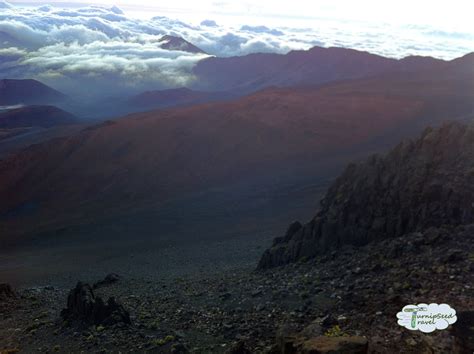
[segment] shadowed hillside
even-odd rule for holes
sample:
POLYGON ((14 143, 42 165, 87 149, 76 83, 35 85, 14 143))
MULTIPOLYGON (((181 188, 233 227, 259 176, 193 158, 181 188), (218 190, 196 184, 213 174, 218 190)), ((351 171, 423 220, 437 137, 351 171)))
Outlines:
POLYGON ((0 112, 0 128, 5 129, 28 127, 38 127, 49 128, 54 126, 67 125, 77 123, 78 119, 73 115, 58 108, 53 106, 28 106, 0 112))
POLYGON ((65 100, 67 96, 38 81, 29 79, 24 80, 2 79, 0 82, 0 105, 32 104, 48 104, 57 103, 65 100))

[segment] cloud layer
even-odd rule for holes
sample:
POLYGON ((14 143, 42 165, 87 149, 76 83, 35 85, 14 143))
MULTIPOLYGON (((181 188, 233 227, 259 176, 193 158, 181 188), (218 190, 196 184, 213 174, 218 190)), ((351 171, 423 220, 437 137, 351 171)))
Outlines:
POLYGON ((474 34, 449 32, 431 28, 411 26, 400 28, 362 24, 322 21, 312 28, 292 28, 288 27, 274 28, 262 25, 243 25, 236 27, 223 26, 209 18, 195 25, 160 16, 145 20, 128 16, 118 7, 106 8, 94 6, 79 8, 59 8, 46 5, 35 8, 13 6, 0 1, 0 76, 37 78, 67 91, 91 83, 101 92, 119 87, 128 87, 132 90, 183 86, 193 82, 192 67, 206 55, 160 49, 160 40, 163 35, 168 34, 182 37, 212 55, 223 56, 243 55, 255 52, 285 53, 293 49, 307 49, 315 45, 349 47, 368 51, 386 56, 399 57, 413 54, 452 58, 473 50, 474 34))

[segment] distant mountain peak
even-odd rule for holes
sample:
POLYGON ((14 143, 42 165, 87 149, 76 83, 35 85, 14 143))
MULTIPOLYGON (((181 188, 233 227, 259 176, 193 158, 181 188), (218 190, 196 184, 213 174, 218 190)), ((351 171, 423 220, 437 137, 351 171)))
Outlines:
POLYGON ((60 92, 34 79, 0 79, 0 105, 32 104, 47 104, 56 103, 67 99, 67 96, 60 92))
POLYGON ((193 44, 180 37, 169 35, 164 35, 160 40, 161 45, 159 46, 163 49, 175 51, 182 51, 191 53, 202 54, 207 54, 207 53, 193 44))

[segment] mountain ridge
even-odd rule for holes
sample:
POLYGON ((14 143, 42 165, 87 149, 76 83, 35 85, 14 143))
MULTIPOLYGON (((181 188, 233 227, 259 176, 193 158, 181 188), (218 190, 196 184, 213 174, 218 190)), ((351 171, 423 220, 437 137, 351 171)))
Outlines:
POLYGON ((244 92, 253 92, 268 86, 316 85, 334 81, 349 79, 356 79, 394 71, 409 72, 416 71, 422 68, 428 70, 441 67, 448 62, 430 57, 410 56, 399 60, 349 48, 332 47, 326 48, 316 46, 308 50, 293 50, 286 54, 266 53, 253 53, 245 56, 224 58, 212 57, 203 59, 194 67, 193 72, 198 79, 199 83, 195 84, 196 89, 219 90, 240 90, 244 92))

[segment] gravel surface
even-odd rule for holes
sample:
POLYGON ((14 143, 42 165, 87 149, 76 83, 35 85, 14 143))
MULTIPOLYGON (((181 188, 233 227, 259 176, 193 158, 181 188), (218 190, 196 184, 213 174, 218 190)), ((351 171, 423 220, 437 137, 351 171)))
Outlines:
MULTIPOLYGON (((313 330, 315 335, 338 336, 366 336, 369 340, 369 352, 446 353, 453 344, 454 338, 449 330, 426 334, 411 332, 397 325, 396 314, 404 305, 422 302, 448 303, 459 312, 474 308, 473 283, 474 225, 462 227, 434 229, 372 244, 359 249, 345 248, 316 259, 266 271, 255 271, 255 265, 226 271, 195 274, 170 278, 132 278, 122 274, 118 282, 95 289, 95 294, 105 299, 113 295, 130 313, 132 325, 90 326, 60 318, 60 311, 65 308, 68 291, 75 286, 74 281, 63 287, 45 287, 20 289, 16 298, 4 298, 1 302, 2 325, 0 329, 0 349, 19 350, 23 352, 169 352, 224 353, 239 344, 256 353, 273 352, 277 336, 313 330)), ((80 279, 91 284, 101 279, 96 277, 80 279)))

